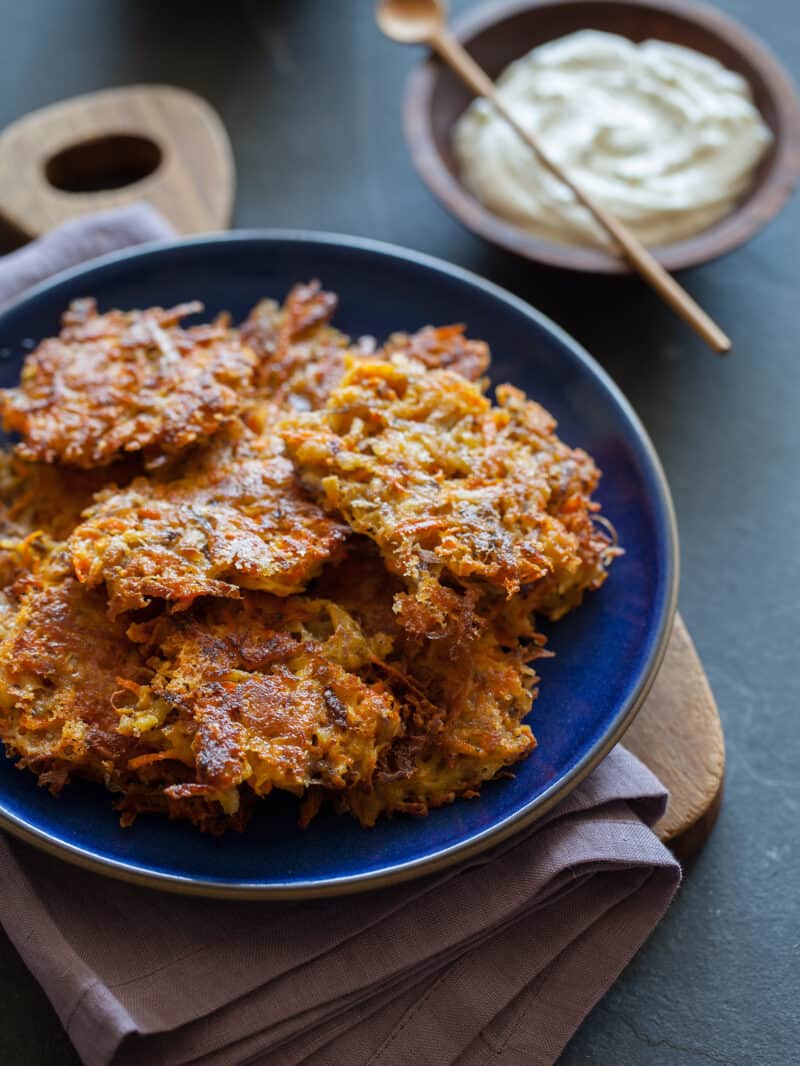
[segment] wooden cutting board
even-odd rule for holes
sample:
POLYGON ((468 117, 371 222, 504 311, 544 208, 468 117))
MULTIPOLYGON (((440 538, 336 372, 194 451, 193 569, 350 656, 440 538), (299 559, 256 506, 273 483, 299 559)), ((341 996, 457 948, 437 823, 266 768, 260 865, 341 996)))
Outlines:
POLYGON ((9 228, 30 239, 73 217, 145 200, 169 220, 179 233, 187 234, 225 229, 230 224, 235 190, 234 165, 229 140, 219 116, 206 101, 186 90, 164 85, 140 85, 83 95, 33 112, 8 126, 0 135, 0 214, 9 228))
MULTIPOLYGON (((7 127, 0 135, 0 216, 23 236, 32 238, 75 216, 145 200, 163 214, 181 235, 228 228, 234 203, 235 181, 234 166, 227 134, 216 112, 202 99, 184 90, 162 85, 142 85, 81 96, 34 112, 7 127)), ((724 742, 719 716, 706 676, 683 621, 677 615, 668 651, 650 693, 623 743, 654 771, 672 793, 667 813, 655 829, 683 862, 701 847, 713 827, 721 802, 725 759, 724 742)))
POLYGON ((725 761, 724 736, 714 697, 694 645, 679 613, 675 619, 670 642, 662 665, 644 705, 623 739, 623 744, 646 764, 670 790, 670 802, 665 815, 654 828, 681 861, 685 862, 701 848, 714 826, 722 802, 725 761))

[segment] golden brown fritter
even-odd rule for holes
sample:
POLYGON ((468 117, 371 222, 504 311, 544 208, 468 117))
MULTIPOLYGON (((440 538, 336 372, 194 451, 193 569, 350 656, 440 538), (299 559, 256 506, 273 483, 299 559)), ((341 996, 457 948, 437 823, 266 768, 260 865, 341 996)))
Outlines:
POLYGON ((284 596, 301 591, 326 560, 336 555, 345 539, 347 528, 324 512, 301 487, 277 437, 256 435, 239 422, 224 429, 206 448, 194 451, 180 464, 173 479, 137 478, 125 489, 103 491, 69 540, 76 576, 92 588, 105 581, 111 615, 147 606, 151 599, 168 599, 175 609, 186 609, 197 596, 240 597, 240 587, 265 590, 284 596))
POLYGON ((490 362, 489 346, 483 340, 472 340, 464 337, 464 326, 460 324, 439 327, 427 326, 413 334, 399 332, 391 335, 376 356, 391 361, 398 355, 408 361, 422 364, 427 369, 440 369, 452 371, 471 381, 478 381, 488 369, 490 362))
POLYGON ((279 407, 291 411, 317 410, 323 406, 346 372, 348 358, 374 358, 390 360, 400 355, 430 369, 441 368, 450 369, 471 380, 478 380, 485 372, 491 359, 486 342, 466 339, 461 325, 437 327, 427 326, 413 334, 394 333, 376 354, 374 338, 362 337, 352 345, 348 337, 329 325, 337 306, 337 296, 323 290, 317 280, 306 284, 298 284, 290 292, 283 307, 271 300, 264 300, 255 307, 241 327, 242 338, 255 352, 259 360, 257 393, 279 407))
POLYGON ((48 554, 68 536, 80 520, 82 511, 92 503, 95 492, 110 484, 123 484, 133 476, 137 469, 136 461, 130 459, 90 471, 81 471, 65 466, 28 462, 9 450, 0 449, 0 588, 10 585, 18 574, 48 554))
POLYGON ((288 376, 284 361, 292 344, 308 338, 328 325, 335 312, 338 302, 337 296, 322 289, 319 280, 314 280, 306 284, 298 283, 290 290, 283 307, 268 299, 261 301, 253 310, 241 328, 243 338, 253 349, 261 361, 258 376, 261 381, 271 384, 276 388, 284 384, 288 376))
POLYGON ((379 634, 369 643, 356 623, 334 604, 297 597, 286 600, 250 593, 242 605, 209 600, 196 610, 176 617, 163 616, 129 628, 107 619, 102 595, 79 584, 68 572, 65 558, 57 556, 16 584, 19 606, 0 648, 0 732, 8 755, 38 775, 40 783, 58 792, 73 775, 101 782, 117 795, 126 825, 141 811, 158 811, 189 820, 212 832, 243 826, 252 809, 252 794, 265 795, 275 786, 299 794, 311 784, 337 791, 371 777, 378 759, 400 727, 399 707, 384 683, 367 684, 338 661, 362 665, 387 646, 379 634))
POLYGON ((489 628, 455 658, 444 655, 433 641, 416 657, 410 655, 404 665, 403 683, 407 684, 405 731, 383 756, 371 781, 352 786, 340 802, 365 825, 373 825, 380 815, 401 812, 424 815, 431 809, 453 802, 457 797, 476 797, 483 782, 493 779, 528 755, 537 746, 530 727, 521 721, 531 709, 537 675, 526 663, 527 656, 536 657, 536 650, 510 652, 499 645, 489 628))
POLYGON ((136 811, 149 810, 188 819, 207 831, 218 832, 229 826, 243 827, 243 816, 227 817, 220 806, 200 798, 182 799, 169 797, 164 786, 185 780, 190 772, 174 759, 164 760, 162 752, 118 730, 119 717, 130 694, 120 685, 119 678, 148 678, 138 648, 126 639, 123 626, 108 621, 102 595, 88 591, 69 575, 64 560, 54 556, 35 574, 31 573, 15 588, 20 602, 0 648, 0 731, 7 755, 38 775, 39 782, 57 793, 73 775, 99 782, 119 796, 126 823, 136 811))
MULTIPOLYGON (((418 641, 399 628, 392 605, 401 583, 386 572, 375 552, 356 545, 341 565, 327 569, 315 586, 315 593, 331 596, 367 634, 379 633, 386 650, 373 658, 373 676, 383 678, 402 708, 403 728, 379 760, 374 775, 357 783, 336 800, 340 810, 349 810, 366 826, 372 826, 380 815, 396 812, 426 814, 428 810, 454 801, 459 796, 475 796, 482 782, 497 776, 531 752, 536 744, 529 727, 521 722, 531 709, 537 678, 529 663, 543 654, 544 638, 535 631, 528 611, 502 620, 490 613, 480 621, 479 635, 467 649, 455 638, 418 641)), ((307 819, 321 797, 309 796, 307 819)))
POLYGON ((256 306, 241 327, 242 340, 251 347, 258 359, 256 379, 257 393, 279 406, 291 410, 312 410, 322 406, 343 374, 350 339, 328 324, 337 307, 337 296, 323 290, 317 280, 306 284, 299 284, 293 287, 282 308, 270 300, 263 301, 256 306))
POLYGON ((53 540, 63 541, 81 520, 82 512, 91 505, 96 493, 110 486, 124 485, 140 470, 139 464, 133 459, 123 460, 102 468, 85 471, 66 466, 25 461, 12 451, 0 449, 0 505, 5 505, 9 519, 28 533, 40 530, 53 540))
MULTIPOLYGON (((23 479, 16 468, 21 462, 11 452, 0 450, 0 589, 5 590, 14 582, 19 572, 27 566, 34 543, 37 539, 36 524, 26 522, 25 507, 16 505, 18 500, 24 500, 27 495, 23 487, 23 479)), ((4 633, 12 607, 4 598, 0 604, 0 633, 4 633)))
POLYGON ((0 648, 0 663, 3 739, 24 764, 55 776, 78 765, 101 781, 107 771, 112 774, 123 747, 133 748, 130 741, 116 734, 117 715, 112 704, 118 676, 135 675, 140 667, 138 650, 124 639, 124 630, 109 624, 102 596, 86 593, 64 568, 52 565, 42 574, 28 576, 26 588, 20 589, 20 605, 9 634, 0 648))
POLYGON ((448 371, 424 371, 413 363, 355 361, 323 411, 287 418, 279 428, 302 477, 328 509, 343 516, 353 530, 371 537, 378 544, 389 569, 403 577, 410 595, 399 599, 396 607, 414 632, 431 634, 445 629, 453 598, 447 584, 453 582, 479 594, 491 592, 509 597, 541 583, 542 596, 532 601, 536 608, 556 618, 577 603, 584 589, 601 585, 613 551, 607 534, 591 522, 598 507, 590 498, 600 475, 588 454, 565 446, 555 434, 555 422, 545 410, 508 385, 497 389, 498 405, 494 407, 477 386, 448 371))
POLYGON ((222 316, 213 323, 184 329, 178 325, 180 318, 203 309, 200 303, 186 304, 167 310, 156 308, 140 311, 98 313, 93 299, 74 302, 63 316, 60 336, 46 339, 25 359, 20 386, 2 393, 4 427, 23 435, 17 451, 26 459, 51 462, 58 461, 85 468, 106 465, 125 453, 145 451, 150 457, 175 453, 197 441, 206 439, 236 415, 253 373, 256 357, 222 316))
POLYGON ((379 757, 401 726, 398 708, 386 685, 365 683, 351 669, 363 664, 386 643, 378 634, 370 641, 337 604, 303 597, 284 599, 250 592, 241 604, 210 600, 189 614, 163 617, 131 628, 128 634, 141 644, 155 675, 147 686, 130 686, 137 696, 136 706, 121 720, 120 730, 156 743, 171 713, 178 710, 177 724, 165 743, 185 751, 183 742, 175 743, 174 730, 192 726, 191 755, 196 768, 195 781, 168 788, 171 797, 205 796, 227 805, 242 782, 259 796, 279 787, 299 795, 310 785, 336 790, 370 779, 379 757))

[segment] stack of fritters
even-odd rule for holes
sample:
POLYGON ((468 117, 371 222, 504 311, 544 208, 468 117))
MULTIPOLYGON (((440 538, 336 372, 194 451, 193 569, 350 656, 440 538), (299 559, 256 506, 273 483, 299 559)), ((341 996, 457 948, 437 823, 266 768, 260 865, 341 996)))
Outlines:
POLYGON ((236 330, 224 315, 208 325, 180 326, 200 305, 100 314, 89 299, 71 306, 60 333, 27 356, 20 386, 2 394, 4 423, 23 438, 0 466, 0 732, 8 754, 56 792, 75 774, 102 782, 114 793, 125 824, 142 811, 160 811, 215 832, 245 824, 257 798, 278 787, 300 797, 304 825, 325 802, 371 826, 382 813, 426 811, 476 791, 529 753, 536 745, 525 719, 538 683, 530 663, 544 652, 534 613, 557 618, 602 582, 617 548, 593 520, 598 472, 589 456, 560 442, 549 414, 508 385, 499 388, 496 406, 484 395, 489 349, 454 325, 392 335, 379 349, 370 337, 353 343, 330 325, 337 299, 314 282, 294 287, 282 307, 266 300, 236 330))

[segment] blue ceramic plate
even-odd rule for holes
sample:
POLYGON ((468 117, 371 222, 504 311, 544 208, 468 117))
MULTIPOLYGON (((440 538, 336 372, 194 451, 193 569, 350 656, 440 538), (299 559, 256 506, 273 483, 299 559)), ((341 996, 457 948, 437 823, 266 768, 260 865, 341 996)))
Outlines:
POLYGON ((75 782, 56 799, 6 760, 0 761, 0 824, 13 833, 68 860, 117 877, 187 893, 235 897, 276 898, 331 895, 385 885, 426 873, 474 854, 531 821, 568 793, 618 740, 643 701, 666 646, 675 605, 677 578, 677 538, 669 491, 654 450, 630 406, 604 372, 578 344, 529 305, 473 275, 423 255, 367 241, 323 235, 271 232, 213 236, 110 256, 42 285, 0 315, 0 386, 16 384, 23 355, 38 339, 56 332, 61 311, 71 299, 92 294, 103 308, 165 305, 200 298, 209 314, 228 308, 238 320, 263 296, 281 297, 294 281, 318 277, 341 296, 336 324, 351 334, 371 333, 380 338, 394 330, 461 321, 492 346, 494 382, 510 381, 526 390, 555 414, 566 442, 586 448, 605 472, 598 495, 625 548, 604 587, 573 614, 550 628, 550 645, 557 657, 537 664, 543 683, 530 720, 540 745, 513 777, 485 785, 479 799, 460 801, 423 819, 396 817, 366 831, 349 818, 323 813, 305 832, 296 828, 297 803, 289 796, 266 799, 246 832, 215 841, 186 824, 143 815, 131 829, 121 829, 107 793, 98 786, 75 782))

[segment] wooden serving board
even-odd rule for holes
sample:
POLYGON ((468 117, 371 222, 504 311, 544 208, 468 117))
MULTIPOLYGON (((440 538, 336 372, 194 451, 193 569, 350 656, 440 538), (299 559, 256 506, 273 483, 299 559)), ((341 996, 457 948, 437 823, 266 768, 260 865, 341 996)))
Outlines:
MULTIPOLYGON (((236 179, 228 137, 217 114, 204 100, 184 90, 162 85, 142 85, 84 95, 34 112, 7 127, 0 135, 0 217, 29 239, 77 215, 147 200, 183 234, 224 229, 230 224, 236 179)), ((682 619, 676 616, 669 647, 653 687, 623 742, 667 785, 671 795, 668 811, 655 830, 683 862, 701 847, 713 826, 721 800, 725 758, 723 736, 718 712, 701 664, 682 619)))
POLYGON ((701 848, 713 828, 722 800, 725 763, 724 737, 716 704, 700 660, 684 622, 678 613, 664 660, 645 703, 623 739, 623 744, 651 769, 670 791, 670 802, 665 815, 655 828, 661 838, 683 863, 701 848))
POLYGON ((8 227, 31 239, 72 218, 145 200, 158 210, 182 235, 228 228, 234 201, 234 164, 227 133, 218 115, 205 100, 186 90, 164 85, 141 85, 86 94, 28 114, 0 133, 0 214, 8 227))

